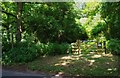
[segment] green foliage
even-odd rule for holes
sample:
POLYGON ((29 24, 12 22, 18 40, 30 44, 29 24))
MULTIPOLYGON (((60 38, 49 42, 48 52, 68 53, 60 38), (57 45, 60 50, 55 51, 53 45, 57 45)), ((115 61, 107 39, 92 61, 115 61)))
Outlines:
POLYGON ((19 63, 23 63, 31 61, 35 59, 39 54, 37 50, 37 48, 35 44, 28 42, 22 42, 18 44, 15 44, 15 47, 11 49, 7 52, 3 52, 3 58, 2 61, 3 59, 3 64, 19 63))
POLYGON ((98 49, 97 48, 96 42, 91 42, 88 41, 81 43, 81 47, 80 47, 82 51, 80 52, 85 53, 87 53, 85 54, 92 52, 90 51, 94 52, 98 49))
POLYGON ((83 4, 84 6, 82 10, 82 14, 85 14, 83 15, 87 17, 96 15, 97 11, 98 13, 99 2, 88 2, 83 4))
POLYGON ((98 8, 100 3, 98 2, 90 2, 86 3, 82 3, 83 5, 83 9, 82 7, 81 12, 82 18, 80 20, 81 23, 86 30, 87 33, 89 38, 90 38, 91 40, 92 36, 91 32, 92 30, 99 21, 100 23, 100 15, 98 11, 98 8))
POLYGON ((88 37, 84 28, 82 28, 80 22, 79 25, 76 21, 79 17, 78 12, 74 9, 73 2, 67 3, 26 3, 28 2, 22 3, 24 5, 18 6, 16 2, 9 2, 5 3, 3 2, 1 6, 2 8, 2 10, 0 10, 2 13, 2 25, 3 25, 2 29, 3 53, 3 61, 5 64, 14 63, 23 63, 31 61, 38 57, 40 55, 49 55, 66 54, 68 50, 71 51, 70 45, 65 42, 72 42, 77 40, 75 39, 85 39, 88 37), (17 14, 20 8, 22 9, 20 13, 20 18, 22 18, 19 22, 17 16, 17 14), (21 40, 22 41, 18 44, 15 44, 19 42, 17 39, 17 38, 21 40), (40 42, 38 41, 42 42, 41 43, 37 45, 34 43, 40 42))
POLYGON ((110 38, 116 39, 120 39, 120 20, 119 22, 120 18, 120 2, 115 3, 113 2, 108 2, 104 3, 101 3, 100 14, 101 12, 101 17, 103 18, 107 25, 106 24, 107 28, 107 31, 106 31, 108 34, 106 36, 108 35, 109 36, 108 39, 112 39, 110 38))
POLYGON ((67 54, 67 50, 68 51, 70 52, 71 50, 70 45, 66 43, 60 43, 62 44, 55 43, 51 43, 45 44, 41 43, 36 47, 38 47, 38 51, 42 54, 40 55, 54 55, 67 54))
MULTIPOLYGON (((79 12, 81 12, 80 14, 75 10, 73 4, 75 3, 34 3, 36 2, 30 3, 26 3, 28 2, 23 3, 21 15, 22 19, 22 25, 19 21, 21 27, 15 24, 17 23, 16 16, 19 7, 17 7, 17 3, 13 2, 9 2, 5 3, 3 2, 1 6, 2 8, 2 25, 3 25, 2 29, 2 33, 3 57, 3 62, 6 64, 18 62, 19 63, 23 63, 31 61, 38 57, 40 55, 55 55, 66 54, 68 51, 71 52, 71 48, 69 44, 67 44, 73 42, 79 39, 84 40, 88 38, 88 34, 90 37, 91 28, 93 37, 98 36, 99 33, 103 32, 106 37, 108 37, 108 39, 113 38, 116 40, 110 40, 108 44, 108 48, 113 52, 117 54, 119 54, 120 48, 119 49, 120 41, 119 43, 120 35, 120 7, 120 3, 100 3, 102 4, 100 8, 98 9, 99 5, 100 4, 96 2, 94 3, 86 3, 84 8, 79 12), (87 17, 88 17, 86 24, 83 27, 79 22, 80 16, 87 17), (16 35, 18 33, 17 30, 22 34, 22 39, 20 43, 16 45, 17 40, 16 35), (100 18, 99 15, 100 15, 106 24, 102 23, 100 18), (39 42, 40 40, 40 44, 34 44, 38 42, 39 42), (97 23, 98 22, 97 26, 93 26, 97 23), (99 9, 100 10, 100 14, 98 12, 99 9), (87 31, 89 33, 86 33, 86 29, 87 31), (77 20, 79 21, 77 23, 76 19, 77 20), (98 18, 94 18, 94 16, 96 17, 98 18), (97 12, 98 13, 98 17, 97 14, 97 12)), ((83 50, 88 52, 89 50, 86 46, 83 50)), ((88 43, 87 45, 93 45, 89 43, 88 43)), ((93 47, 92 50, 94 49, 93 47)))
MULTIPOLYGON (((12 44, 7 43, 7 42, 2 40, 2 44, 3 48, 2 46, 2 52, 7 52, 12 48, 11 45, 12 44)), ((3 39, 3 38, 2 37, 2 39, 3 39)), ((5 39, 4 38, 4 40, 5 40, 5 39)))
POLYGON ((75 39, 82 39, 83 37, 81 36, 84 36, 84 40, 85 39, 87 39, 87 36, 86 31, 81 28, 81 25, 77 25, 79 24, 75 22, 77 21, 74 19, 78 17, 77 13, 78 14, 73 7, 73 3, 48 3, 50 4, 46 3, 41 3, 43 4, 36 4, 32 5, 31 3, 31 6, 33 6, 32 10, 30 10, 31 15, 27 17, 31 20, 24 20, 28 23, 28 27, 30 31, 31 30, 41 42, 45 43, 50 42, 54 42, 52 43, 56 42, 60 43, 65 42, 73 42, 77 40, 75 39))
POLYGON ((115 39, 111 39, 110 41, 109 39, 107 46, 108 50, 110 50, 112 54, 115 54, 120 55, 120 40, 115 39))
POLYGON ((101 33, 104 32, 105 35, 106 26, 105 23, 99 22, 98 23, 92 30, 91 33, 93 36, 97 36, 101 33))
POLYGON ((42 44, 44 43, 37 44, 37 45, 31 42, 22 42, 18 44, 13 45, 15 46, 15 47, 11 49, 7 50, 9 51, 4 51, 3 54, 3 64, 7 64, 18 63, 26 63, 30 61, 32 61, 38 57, 38 56, 49 55, 54 55, 67 54, 68 50, 70 52, 71 50, 70 45, 66 43, 58 44, 59 43, 54 43, 42 44))

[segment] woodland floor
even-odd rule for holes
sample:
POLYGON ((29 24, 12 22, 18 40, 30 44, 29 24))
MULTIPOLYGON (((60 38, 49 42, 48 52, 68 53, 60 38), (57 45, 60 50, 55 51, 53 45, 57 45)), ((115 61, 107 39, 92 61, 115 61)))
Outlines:
POLYGON ((30 72, 38 73, 43 74, 63 76, 120 76, 119 74, 118 67, 118 59, 120 59, 120 57, 116 56, 114 56, 111 54, 105 54, 101 52, 97 53, 99 52, 91 52, 88 54, 72 54, 64 55, 48 56, 40 57, 37 59, 31 62, 24 64, 16 64, 9 66, 3 66, 3 69, 7 69, 19 71, 30 72))

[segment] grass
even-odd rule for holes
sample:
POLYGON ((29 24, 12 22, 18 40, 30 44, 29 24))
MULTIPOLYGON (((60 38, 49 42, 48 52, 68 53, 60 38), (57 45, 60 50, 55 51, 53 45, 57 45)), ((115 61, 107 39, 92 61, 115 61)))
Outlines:
POLYGON ((118 57, 116 56, 114 56, 110 54, 95 53, 83 54, 85 53, 78 55, 73 54, 75 55, 63 55, 51 56, 47 56, 41 57, 36 60, 32 62, 29 62, 27 65, 28 69, 33 71, 35 70, 43 72, 50 74, 54 74, 67 75, 71 75, 78 76, 76 75, 85 76, 118 76, 119 74, 117 70, 117 61, 118 57))
POLYGON ((11 66, 7 67, 10 69, 12 69, 18 71, 23 71, 30 72, 28 71, 32 72, 45 74, 56 75, 73 76, 120 76, 118 70, 118 61, 120 58, 120 57, 116 56, 114 56, 111 54, 105 54, 101 52, 91 52, 89 53, 83 53, 78 55, 78 54, 61 55, 51 56, 46 56, 40 57, 34 61, 24 64, 25 65, 19 64, 15 64, 11 66))

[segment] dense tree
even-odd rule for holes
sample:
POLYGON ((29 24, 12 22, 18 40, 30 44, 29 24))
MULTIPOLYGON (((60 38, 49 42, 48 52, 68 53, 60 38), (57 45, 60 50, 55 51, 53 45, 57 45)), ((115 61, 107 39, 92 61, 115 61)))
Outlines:
POLYGON ((107 30, 109 37, 108 39, 112 38, 119 39, 120 39, 120 24, 119 26, 120 20, 119 22, 120 16, 120 2, 115 2, 111 3, 109 2, 105 2, 107 3, 102 3, 101 10, 101 15, 104 21, 106 22, 107 30))
POLYGON ((92 30, 97 24, 97 23, 101 21, 100 16, 100 14, 98 10, 100 9, 98 9, 99 7, 99 3, 97 2, 91 2, 87 3, 81 3, 82 7, 81 5, 82 8, 80 8, 81 12, 81 17, 80 22, 81 20, 82 25, 86 30, 87 33, 89 37, 89 39, 92 39, 93 34, 91 34, 92 30))
POLYGON ((87 36, 85 28, 81 26, 81 24, 75 20, 79 20, 80 16, 79 12, 75 8, 74 3, 40 3, 34 2, 30 3, 24 2, 26 3, 20 2, 3 2, 1 6, 3 8, 1 9, 2 15, 2 34, 3 45, 6 44, 12 45, 13 48, 14 43, 20 42, 27 39, 27 40, 31 40, 26 38, 33 36, 33 39, 30 41, 34 41, 37 42, 38 40, 45 43, 48 42, 56 42, 60 43, 65 42, 73 42, 77 40, 75 39, 87 39, 87 36))
POLYGON ((22 21, 21 16, 22 18, 22 4, 24 3, 20 2, 16 3, 10 2, 11 3, 5 2, 7 3, 2 3, 2 11, 3 15, 2 13, 3 22, 2 20, 3 29, 4 27, 7 31, 7 40, 8 42, 12 41, 13 43, 13 34, 16 33, 16 42, 20 42, 21 41, 21 37, 22 29, 21 30, 22 21), (11 35, 12 38, 10 38, 10 33, 11 35))
POLYGON ((37 37, 41 42, 60 42, 58 43, 65 42, 72 42, 77 40, 75 39, 82 39, 82 37, 83 35, 85 40, 87 37, 87 36, 86 32, 82 29, 81 25, 79 25, 75 22, 77 21, 74 19, 78 17, 76 13, 76 12, 73 7, 73 3, 44 3, 40 4, 33 4, 31 5, 32 7, 31 11, 28 11, 31 13, 28 18, 32 20, 28 20, 27 18, 30 28, 37 37))
MULTIPOLYGON (((2 46, 3 44, 5 48, 6 47, 8 47, 4 45, 10 44, 12 44, 12 48, 13 46, 14 41, 15 43, 15 38, 14 40, 15 35, 14 35, 16 32, 16 4, 11 2, 10 3, 6 2, 4 2, 4 4, 3 2, 1 6, 2 10, 1 8, 2 16, 2 46)), ((11 48, 11 45, 10 46, 11 48)))

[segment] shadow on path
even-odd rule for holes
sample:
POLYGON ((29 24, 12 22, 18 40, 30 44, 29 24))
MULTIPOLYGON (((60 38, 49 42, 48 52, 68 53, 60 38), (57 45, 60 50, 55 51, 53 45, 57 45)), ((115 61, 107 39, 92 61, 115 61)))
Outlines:
POLYGON ((39 74, 32 73, 26 72, 22 72, 14 71, 10 70, 2 69, 2 78, 27 78, 25 77, 32 78, 49 78, 53 77, 54 78, 54 76, 47 75, 39 74))

